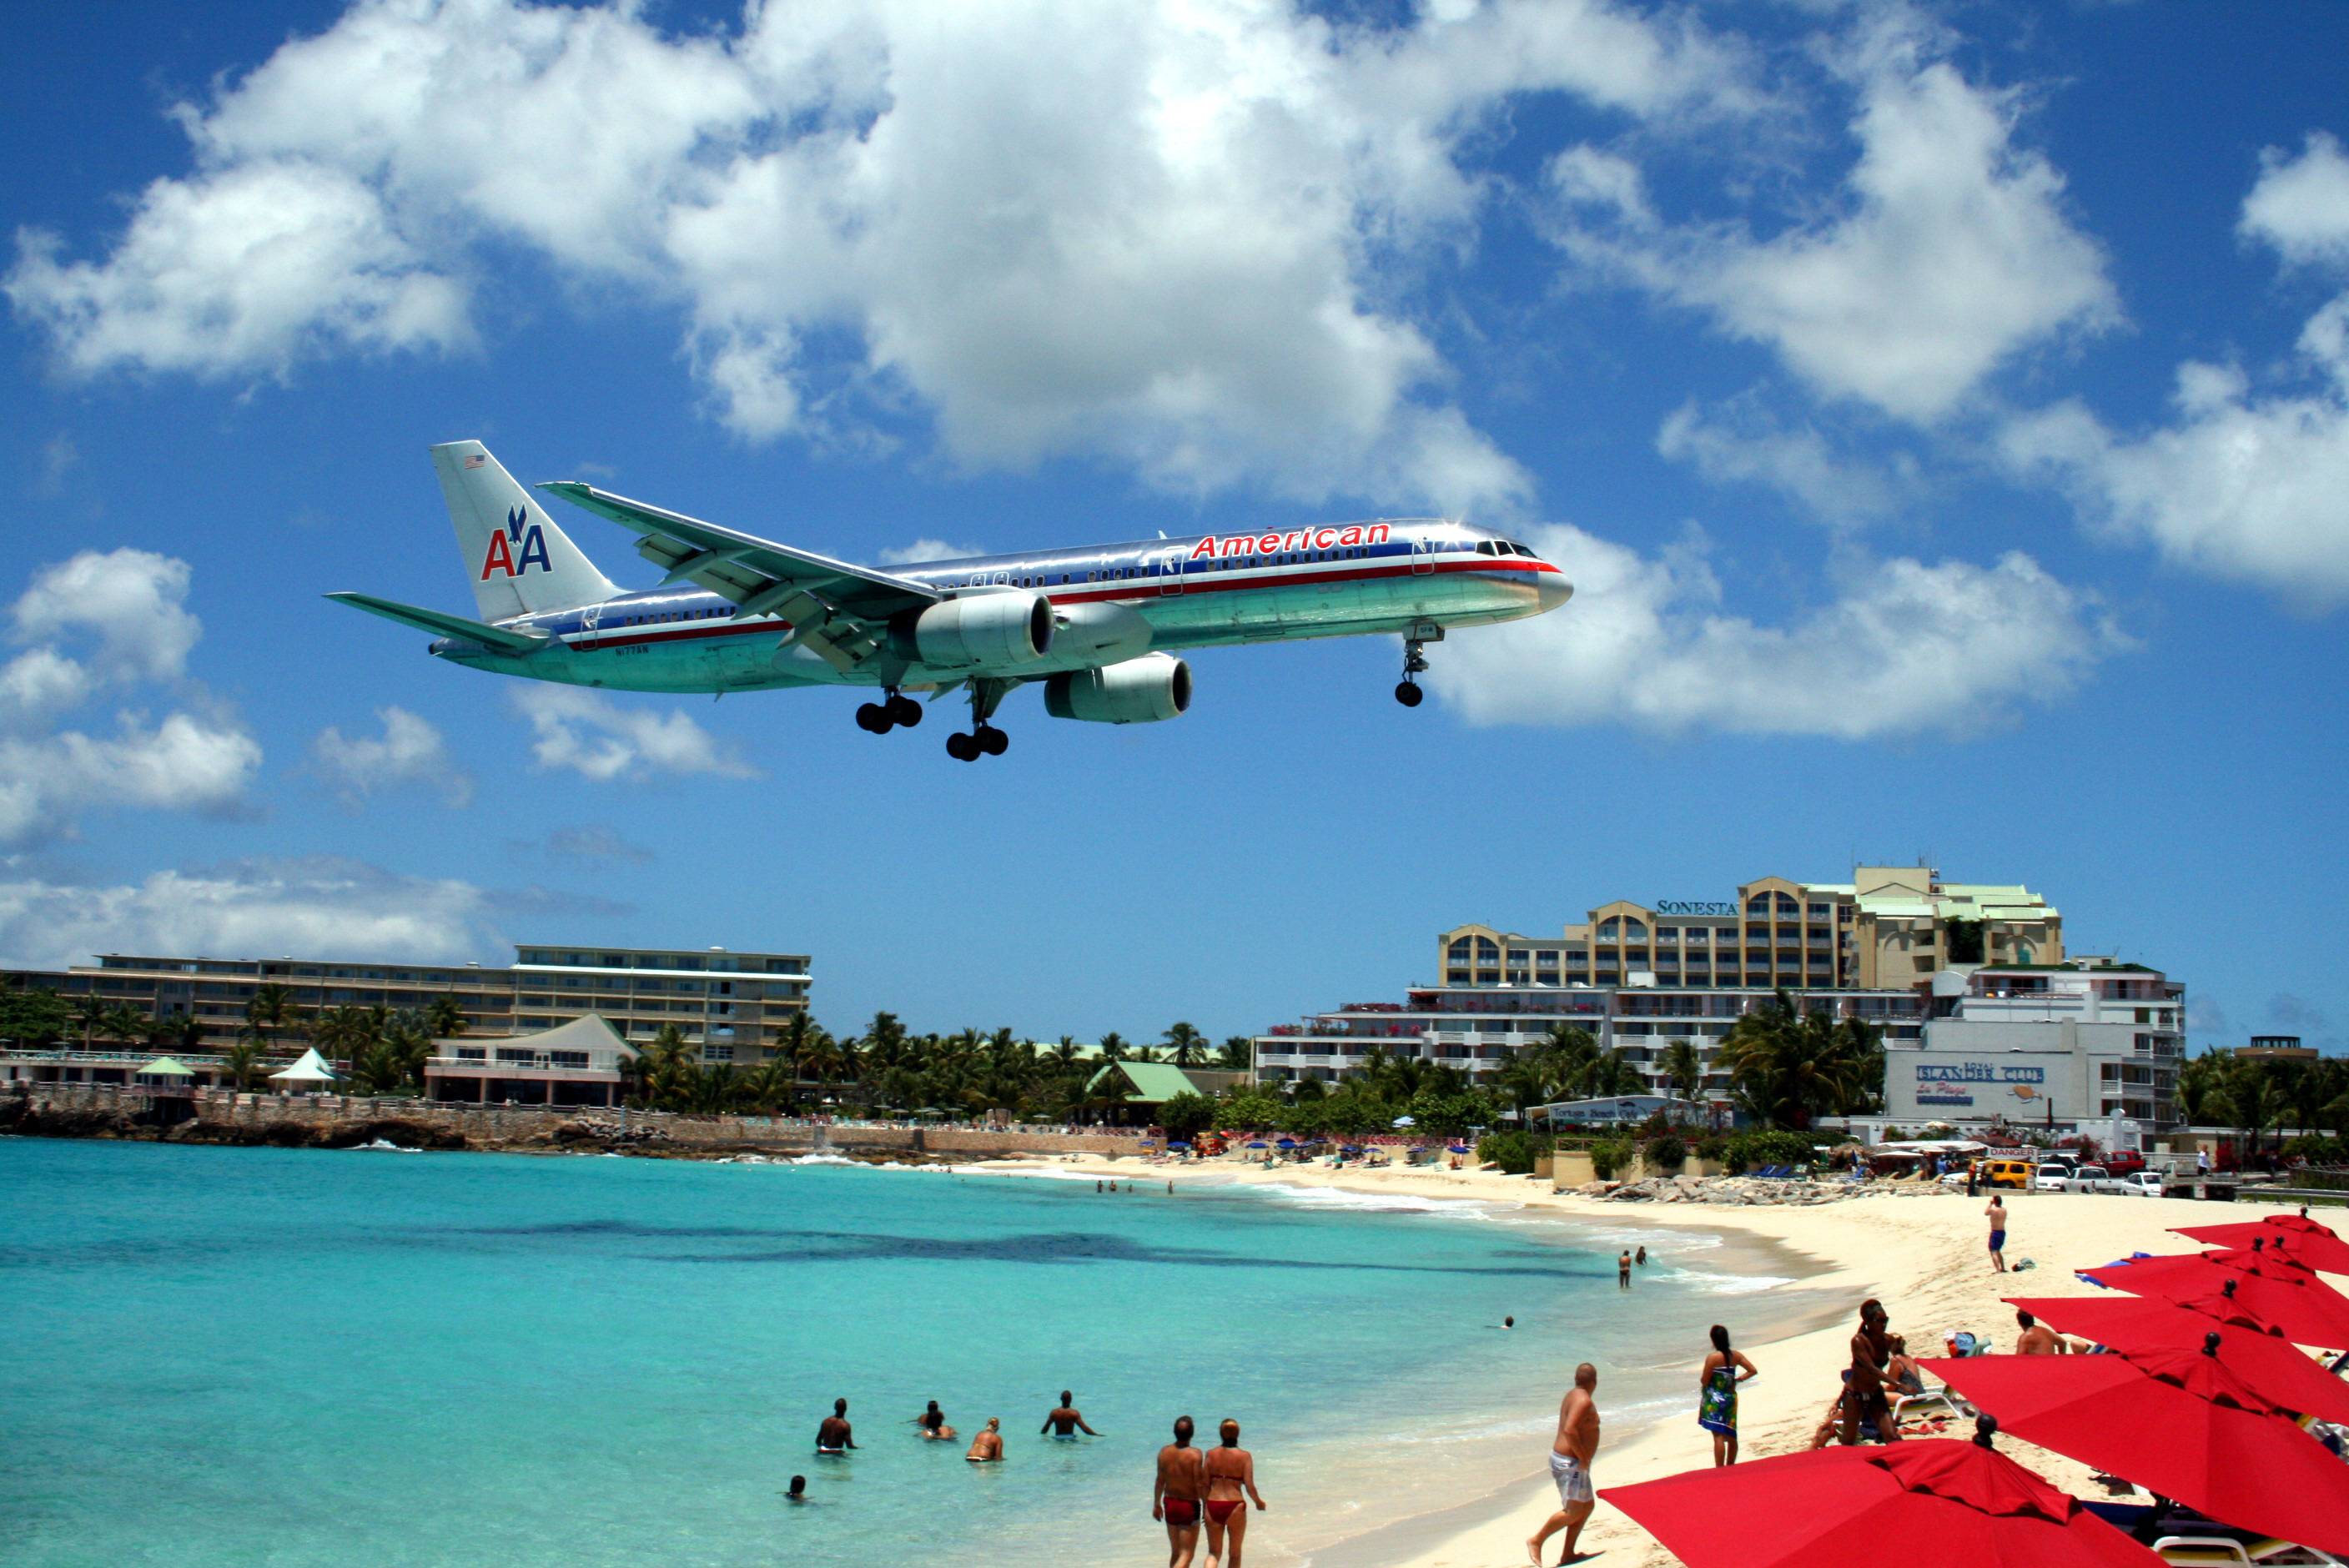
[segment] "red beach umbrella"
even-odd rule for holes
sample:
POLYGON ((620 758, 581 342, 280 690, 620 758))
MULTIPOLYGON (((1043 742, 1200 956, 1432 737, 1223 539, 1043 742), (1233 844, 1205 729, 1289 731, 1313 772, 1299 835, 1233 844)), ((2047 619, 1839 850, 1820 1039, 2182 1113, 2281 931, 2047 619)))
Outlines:
POLYGON ((2085 1462, 2233 1525, 2332 1553, 2349 1552, 2349 1467, 2282 1414, 2211 1354, 2170 1351, 2135 1356, 1966 1357, 1921 1361, 2020 1438, 2085 1462))
POLYGON ((2220 1334, 2220 1361, 2272 1403, 2299 1414, 2349 1425, 2349 1384, 2330 1373, 2279 1335, 2266 1333, 2264 1324, 2220 1296, 2216 1304, 2230 1315, 2221 1319, 2180 1304, 2134 1296, 2098 1297, 2007 1298, 2011 1304, 2065 1333, 2085 1336, 2117 1352, 2132 1355, 2147 1352, 2199 1350, 2209 1332, 2220 1334))
POLYGON ((2214 1246, 2231 1249, 2252 1249, 2257 1243, 2265 1242, 2265 1250, 2311 1268, 2336 1274, 2349 1274, 2349 1245, 2328 1228, 2298 1215, 2282 1215, 2253 1222, 2175 1229, 2175 1233, 2214 1246))
POLYGON ((1941 1439, 1908 1441, 1884 1448, 1831 1447, 1603 1490, 1600 1495, 1642 1525, 1689 1568, 1885 1568, 1889 1547, 1906 1568, 2153 1568, 2161 1559, 2027 1469, 1979 1443, 1941 1439))
POLYGON ((2226 1293, 2297 1343, 2330 1347, 2349 1347, 2349 1301, 2306 1270, 2247 1253, 2209 1253, 2157 1258, 2082 1271, 2084 1278, 2137 1295, 2177 1301, 2226 1293))

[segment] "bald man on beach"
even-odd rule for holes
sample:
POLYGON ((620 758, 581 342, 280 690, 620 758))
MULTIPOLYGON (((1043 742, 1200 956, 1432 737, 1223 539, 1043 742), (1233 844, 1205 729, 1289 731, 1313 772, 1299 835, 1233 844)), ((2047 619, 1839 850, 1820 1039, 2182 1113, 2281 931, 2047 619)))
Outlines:
POLYGON ((1591 1477, 1591 1464, 1599 1436, 1600 1420, 1595 1403, 1596 1367, 1583 1363, 1575 1369, 1574 1385, 1562 1399, 1556 1435, 1548 1458, 1551 1473, 1559 1491, 1561 1506, 1526 1543, 1533 1568, 1542 1568, 1542 1548, 1548 1538, 1562 1528, 1567 1532, 1558 1567, 1582 1560, 1576 1549, 1579 1532, 1592 1511, 1596 1496, 1591 1477))

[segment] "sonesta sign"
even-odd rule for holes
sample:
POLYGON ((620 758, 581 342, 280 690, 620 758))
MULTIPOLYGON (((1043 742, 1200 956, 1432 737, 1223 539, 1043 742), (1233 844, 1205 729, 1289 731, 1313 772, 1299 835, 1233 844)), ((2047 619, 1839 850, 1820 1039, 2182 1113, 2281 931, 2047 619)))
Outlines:
POLYGON ((1237 536, 1209 536, 1201 539, 1191 551, 1188 560, 1218 557, 1233 557, 1311 549, 1342 548, 1389 542, 1391 536, 1390 524, 1360 524, 1237 536))

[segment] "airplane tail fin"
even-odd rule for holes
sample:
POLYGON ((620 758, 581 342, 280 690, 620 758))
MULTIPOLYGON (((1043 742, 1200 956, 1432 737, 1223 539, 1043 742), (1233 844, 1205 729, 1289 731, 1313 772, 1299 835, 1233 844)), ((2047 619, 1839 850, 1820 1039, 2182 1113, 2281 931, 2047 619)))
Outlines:
POLYGON ((434 446, 430 450, 483 621, 495 622, 523 614, 566 609, 610 598, 621 593, 585 556, 481 442, 467 440, 434 446))

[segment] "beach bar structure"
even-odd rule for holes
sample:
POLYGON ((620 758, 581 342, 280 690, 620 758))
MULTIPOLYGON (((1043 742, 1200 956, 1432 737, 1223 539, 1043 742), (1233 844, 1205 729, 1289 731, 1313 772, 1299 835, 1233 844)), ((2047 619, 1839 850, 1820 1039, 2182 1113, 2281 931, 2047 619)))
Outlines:
POLYGON ((621 1035, 602 1016, 590 1014, 537 1034, 495 1042, 437 1041, 424 1069, 428 1099, 465 1103, 610 1107, 621 1103, 622 1062, 634 1054, 621 1035))

